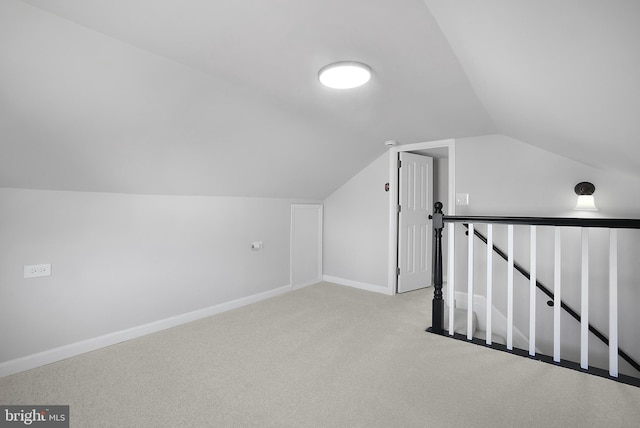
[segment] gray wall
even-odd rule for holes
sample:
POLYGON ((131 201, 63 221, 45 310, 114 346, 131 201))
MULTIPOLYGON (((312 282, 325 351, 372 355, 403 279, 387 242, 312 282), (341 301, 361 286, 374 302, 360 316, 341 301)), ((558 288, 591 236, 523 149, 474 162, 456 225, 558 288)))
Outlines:
POLYGON ((434 158, 434 203, 439 201, 446 205, 449 203, 448 199, 449 195, 448 180, 449 163, 449 158, 434 158))
POLYGON ((290 201, 278 199, 173 196, 153 196, 9 189, 0 189, 0 362, 13 359, 134 327, 289 285, 290 201), (52 263, 51 277, 23 279, 23 265, 52 263), (251 242, 261 240, 265 247, 260 251, 250 251, 251 242))
POLYGON ((576 196, 572 189, 579 181, 591 181, 596 185, 595 200, 599 208, 598 217, 631 217, 640 218, 640 181, 635 177, 612 171, 605 171, 551 153, 503 135, 489 135, 480 137, 456 139, 456 193, 470 193, 470 205, 457 207, 457 214, 494 215, 527 214, 532 215, 575 216, 576 196))
POLYGON ((387 288, 389 232, 389 193, 384 191, 384 184, 389 181, 389 154, 385 153, 352 178, 328 197, 324 202, 323 274, 338 278, 387 288))
MULTIPOLYGON (((390 193, 384 192, 384 184, 389 181, 389 154, 385 153, 329 196, 324 203, 324 274, 338 278, 388 288, 389 240, 389 215, 390 193)), ((434 159, 434 200, 448 201, 448 159, 434 159)), ((429 155, 427 149, 419 153, 429 155)))

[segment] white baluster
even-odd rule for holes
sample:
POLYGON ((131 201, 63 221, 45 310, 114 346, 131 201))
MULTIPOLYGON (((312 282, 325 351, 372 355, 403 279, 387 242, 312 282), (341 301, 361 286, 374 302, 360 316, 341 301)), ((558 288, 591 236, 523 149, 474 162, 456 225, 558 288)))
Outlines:
POLYGON ((474 240, 474 225, 469 223, 468 238, 468 283, 467 298, 468 296, 467 305, 467 339, 470 340, 473 338, 472 324, 473 316, 473 285, 474 269, 473 271, 474 263, 474 250, 473 246, 474 240))
POLYGON ((492 345, 492 266, 493 244, 493 224, 487 224, 487 267, 486 298, 486 345, 492 345))
POLYGON ((513 243, 513 225, 508 225, 508 257, 507 280, 507 350, 513 350, 513 272, 514 266, 513 243))
POLYGON ((588 328, 589 322, 589 242, 589 232, 588 228, 581 228, 582 234, 582 256, 581 279, 581 368, 586 369, 588 368, 588 336, 589 332, 588 328))
POLYGON ((449 321, 449 335, 454 336, 454 324, 455 290, 455 283, 454 279, 455 267, 455 223, 450 223, 448 233, 448 277, 447 281, 448 283, 447 287, 448 291, 449 321))
POLYGON ((561 358, 560 344, 561 336, 560 326, 561 326, 561 227, 555 227, 554 265, 554 343, 554 348, 553 357, 555 362, 560 362, 561 358))
POLYGON ((609 372, 611 376, 618 377, 618 304, 617 291, 618 287, 617 268, 617 229, 610 229, 610 249, 609 272, 609 372))
POLYGON ((536 267, 537 263, 536 256, 537 249, 536 234, 536 226, 531 224, 530 229, 530 305, 529 312, 530 310, 529 329, 529 355, 535 356, 536 328, 536 267))

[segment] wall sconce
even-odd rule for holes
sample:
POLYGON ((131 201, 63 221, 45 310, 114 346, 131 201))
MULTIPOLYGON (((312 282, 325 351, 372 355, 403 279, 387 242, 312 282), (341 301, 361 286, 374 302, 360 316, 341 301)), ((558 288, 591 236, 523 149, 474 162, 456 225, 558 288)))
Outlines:
POLYGON ((597 211, 598 209, 595 204, 593 193, 595 192, 595 187, 592 183, 588 182, 580 182, 575 186, 574 191, 578 196, 577 203, 574 210, 589 211, 597 211))

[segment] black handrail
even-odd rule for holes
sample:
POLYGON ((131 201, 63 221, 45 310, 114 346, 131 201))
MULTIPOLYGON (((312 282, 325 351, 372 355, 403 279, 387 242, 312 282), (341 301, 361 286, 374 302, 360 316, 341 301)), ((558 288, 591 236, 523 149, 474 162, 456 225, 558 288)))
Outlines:
MULTIPOLYGON (((618 354, 634 368, 640 372, 640 364, 625 352, 618 347, 618 354)), ((609 340, 606 336, 590 323, 589 322, 588 328, 596 337, 608 346, 609 346, 609 340)), ((562 300, 561 301, 561 308, 567 312, 572 317, 579 322, 581 322, 581 315, 579 314, 562 300)), ((555 297, 554 293, 544 285, 538 281, 536 281, 536 287, 553 300, 555 297)), ((530 273, 520 265, 514 261, 514 269, 524 276, 527 280, 531 279, 530 273)), ((506 261, 508 261, 508 257, 507 254, 495 245, 493 245, 493 251, 506 261)), ((488 239, 474 227, 474 235, 486 244, 488 245, 488 239)), ((463 226, 468 229, 468 224, 463 222, 463 226)))
POLYGON ((442 221, 445 223, 476 223, 499 224, 526 225, 553 226, 578 227, 615 228, 640 229, 640 219, 622 219, 600 218, 576 218, 554 217, 507 217, 485 216, 451 216, 443 215, 442 221))

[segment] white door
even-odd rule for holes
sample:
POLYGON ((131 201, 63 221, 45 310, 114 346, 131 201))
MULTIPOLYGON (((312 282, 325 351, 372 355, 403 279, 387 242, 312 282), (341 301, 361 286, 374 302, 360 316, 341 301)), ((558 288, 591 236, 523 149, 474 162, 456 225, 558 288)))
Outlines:
POLYGON ((322 277, 322 205, 308 204, 293 204, 291 207, 291 216, 290 279, 292 288, 295 289, 320 282, 322 277))
POLYGON ((399 198, 398 261, 399 274, 397 284, 397 291, 400 293, 430 286, 432 281, 432 262, 431 258, 432 248, 432 227, 428 217, 433 211, 433 159, 429 157, 400 151, 399 188, 399 198))

